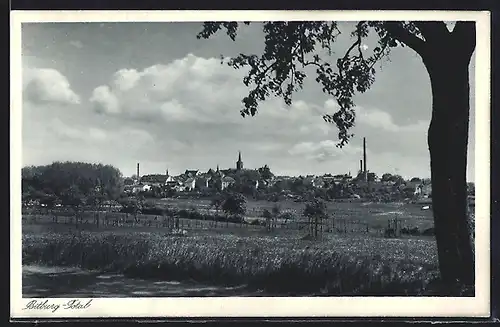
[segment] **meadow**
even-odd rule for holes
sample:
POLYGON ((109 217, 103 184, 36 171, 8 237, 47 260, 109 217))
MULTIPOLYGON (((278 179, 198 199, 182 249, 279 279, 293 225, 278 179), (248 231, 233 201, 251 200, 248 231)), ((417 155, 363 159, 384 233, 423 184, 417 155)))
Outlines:
POLYGON ((129 277, 148 279, 171 280, 191 279, 196 281, 227 285, 238 285, 245 284, 252 288, 264 290, 267 294, 286 295, 419 295, 432 294, 432 283, 438 277, 435 244, 432 240, 406 239, 385 239, 369 237, 329 235, 324 237, 321 242, 301 239, 298 234, 292 235, 235 234, 226 232, 194 232, 185 237, 171 236, 160 231, 121 231, 117 233, 108 231, 82 231, 76 233, 30 231, 23 233, 23 264, 35 264, 53 266, 74 266, 91 270, 122 273, 129 277))
MULTIPOLYGON (((376 233, 323 233, 320 240, 311 240, 304 237, 305 231, 293 228, 278 228, 270 232, 265 227, 246 224, 220 223, 215 227, 212 222, 182 218, 182 225, 188 232, 186 236, 172 236, 168 227, 143 224, 139 226, 98 226, 87 224, 76 227, 70 224, 58 223, 43 219, 36 223, 23 223, 23 264, 37 264, 53 266, 77 266, 85 269, 122 273, 130 277, 174 280, 185 279, 227 285, 247 285, 252 288, 262 290, 269 294, 284 295, 445 295, 439 285, 435 238, 429 236, 385 238, 376 233)), ((426 228, 432 225, 432 214, 416 205, 400 204, 328 203, 329 215, 338 219, 356 219, 367 223, 374 228, 385 228, 388 219, 397 216, 411 226, 426 228)), ((172 200, 159 200, 167 206, 199 211, 211 210, 209 201, 176 199, 172 200)), ((249 201, 247 215, 260 212, 265 208, 272 208, 276 203, 249 201)), ((290 201, 278 203, 283 211, 295 210, 299 215, 304 204, 290 201)))
MULTIPOLYGON (((402 226, 410 227, 416 227, 423 231, 433 227, 433 218, 431 210, 422 210, 422 204, 393 203, 351 202, 345 201, 339 201, 335 202, 327 202, 327 215, 331 218, 341 221, 345 220, 349 222, 355 221, 359 224, 367 224, 371 230, 382 230, 388 226, 388 221, 396 218, 401 221, 402 226)), ((261 218, 265 209, 271 211, 274 206, 278 205, 281 212, 291 212, 296 218, 296 220, 304 220, 302 213, 304 209, 304 203, 290 200, 276 202, 249 200, 247 203, 246 218, 249 220, 261 218)), ((156 205, 190 210, 196 210, 201 213, 205 212, 214 213, 215 211, 211 206, 210 200, 201 199, 177 198, 169 198, 155 200, 156 205)))

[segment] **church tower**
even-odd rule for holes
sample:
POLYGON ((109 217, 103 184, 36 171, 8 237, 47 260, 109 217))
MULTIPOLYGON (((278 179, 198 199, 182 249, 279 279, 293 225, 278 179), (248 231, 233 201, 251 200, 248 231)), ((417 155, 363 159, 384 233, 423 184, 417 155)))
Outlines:
POLYGON ((236 169, 238 170, 242 170, 243 168, 243 163, 241 157, 241 151, 239 151, 239 155, 238 160, 236 163, 236 169))

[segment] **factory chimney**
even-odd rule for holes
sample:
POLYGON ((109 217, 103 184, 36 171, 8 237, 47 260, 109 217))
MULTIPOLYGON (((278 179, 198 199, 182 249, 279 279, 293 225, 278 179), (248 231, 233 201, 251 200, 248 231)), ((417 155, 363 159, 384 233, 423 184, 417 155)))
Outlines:
POLYGON ((136 172, 137 176, 138 181, 140 178, 140 165, 141 164, 137 163, 137 174, 136 172))
POLYGON ((364 136, 363 141, 363 169, 365 180, 366 181, 368 181, 367 163, 366 160, 367 160, 366 155, 366 139, 364 136))

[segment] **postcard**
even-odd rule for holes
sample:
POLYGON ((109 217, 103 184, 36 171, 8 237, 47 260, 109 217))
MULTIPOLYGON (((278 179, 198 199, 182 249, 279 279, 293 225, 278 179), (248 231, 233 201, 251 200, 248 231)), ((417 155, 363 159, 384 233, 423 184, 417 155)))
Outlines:
POLYGON ((489 251, 489 191, 490 21, 488 12, 413 11, 11 11, 11 41, 11 314, 12 318, 193 317, 489 317, 490 258, 489 251))

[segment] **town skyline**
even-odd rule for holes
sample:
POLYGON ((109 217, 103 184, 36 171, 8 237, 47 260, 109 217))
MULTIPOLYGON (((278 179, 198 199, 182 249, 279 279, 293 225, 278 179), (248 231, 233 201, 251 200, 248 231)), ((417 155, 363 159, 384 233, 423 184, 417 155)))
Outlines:
MULTIPOLYGON (((241 100, 249 90, 242 84, 243 72, 220 64, 219 54, 232 55, 241 52, 254 52, 264 44, 259 26, 244 27, 235 43, 224 35, 217 36, 210 42, 195 39, 202 26, 197 23, 88 23, 23 24, 23 166, 49 164, 54 161, 74 161, 99 162, 116 166, 126 177, 135 174, 135 163, 140 162, 144 174, 164 173, 166 169, 177 174, 187 169, 209 169, 233 167, 239 149, 246 167, 256 169, 267 164, 275 174, 288 176, 357 173, 362 152, 362 137, 368 137, 368 170, 378 174, 389 173, 409 178, 416 176, 426 178, 431 176, 426 134, 429 122, 431 106, 430 84, 422 62, 407 49, 397 47, 391 55, 391 63, 383 62, 373 88, 355 98, 357 116, 352 138, 347 146, 341 149, 336 147, 338 140, 336 127, 323 121, 322 114, 334 111, 336 103, 321 92, 313 77, 309 77, 289 108, 275 98, 265 102, 255 117, 242 118, 239 113, 241 100)), ((474 181, 474 87, 471 87, 471 118, 467 181, 474 181)), ((470 67, 472 85, 474 85, 474 57, 470 67)), ((338 39, 338 47, 343 49, 349 40, 338 39)))

